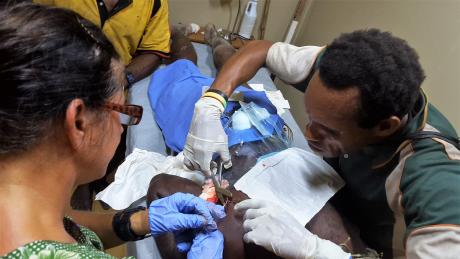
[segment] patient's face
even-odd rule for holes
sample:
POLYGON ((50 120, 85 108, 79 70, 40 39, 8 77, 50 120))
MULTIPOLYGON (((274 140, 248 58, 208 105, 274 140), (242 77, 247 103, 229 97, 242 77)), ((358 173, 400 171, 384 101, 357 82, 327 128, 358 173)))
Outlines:
POLYGON ((306 91, 304 97, 306 113, 309 119, 306 129, 305 135, 312 150, 320 155, 327 157, 336 157, 343 154, 356 151, 364 147, 373 142, 374 137, 371 130, 360 128, 357 123, 355 115, 359 106, 360 94, 357 87, 352 87, 342 90, 328 89, 319 77, 319 73, 317 71, 312 78, 306 91))

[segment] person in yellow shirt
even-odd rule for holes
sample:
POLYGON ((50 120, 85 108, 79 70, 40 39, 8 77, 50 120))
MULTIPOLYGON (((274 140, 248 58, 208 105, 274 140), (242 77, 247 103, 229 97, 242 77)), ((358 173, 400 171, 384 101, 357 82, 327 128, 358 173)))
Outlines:
POLYGON ((130 87, 136 82, 148 76, 160 65, 162 58, 170 58, 170 33, 168 17, 168 4, 167 0, 59 0, 32 0, 36 3, 56 6, 73 10, 102 29, 103 32, 108 38, 114 46, 126 67, 126 79, 130 87))
MULTIPOLYGON (((72 10, 99 27, 112 44, 126 67, 125 76, 127 87, 142 88, 140 84, 148 84, 150 80, 142 80, 147 79, 158 66, 162 63, 162 59, 170 59, 170 43, 171 37, 168 13, 168 0, 32 0, 34 3, 58 7, 72 10)), ((72 207, 76 209, 90 210, 92 206, 92 192, 98 192, 107 186, 108 181, 104 178, 90 184, 78 187, 72 198, 72 207)), ((126 137, 128 129, 123 132, 120 143, 113 158, 108 166, 107 173, 113 172, 124 159, 126 147, 126 137)), ((160 131, 154 135, 161 139, 161 132, 160 131)))

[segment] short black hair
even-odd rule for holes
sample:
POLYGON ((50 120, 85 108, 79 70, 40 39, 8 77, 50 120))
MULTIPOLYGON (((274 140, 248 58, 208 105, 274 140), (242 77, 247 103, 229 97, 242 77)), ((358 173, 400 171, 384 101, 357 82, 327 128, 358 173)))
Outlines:
POLYGON ((103 105, 112 95, 123 88, 116 83, 112 71, 112 60, 119 58, 114 48, 98 27, 72 11, 59 8, 26 3, 4 7, 0 11, 0 128, 0 155, 16 154, 27 150, 52 131, 56 122, 62 121, 69 103, 76 98, 82 99, 89 109, 102 110, 103 105))
POLYGON ((424 72, 419 62, 417 52, 403 40, 394 36, 388 32, 383 32, 377 29, 366 29, 343 34, 334 40, 326 49, 320 58, 318 65, 320 78, 328 88, 339 90, 358 86, 361 98, 357 114, 358 125, 363 128, 370 128, 375 126, 382 120, 394 116, 401 118, 412 110, 420 93, 420 87, 425 77, 424 72))

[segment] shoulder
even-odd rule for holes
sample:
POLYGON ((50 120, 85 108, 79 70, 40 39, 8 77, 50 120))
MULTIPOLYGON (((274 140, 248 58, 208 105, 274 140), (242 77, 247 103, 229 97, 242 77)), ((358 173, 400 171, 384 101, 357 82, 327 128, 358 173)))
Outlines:
POLYGON ((458 136, 456 131, 455 129, 449 121, 435 106, 430 103, 428 103, 428 110, 427 123, 437 130, 445 134, 447 134, 451 136, 456 137, 458 136))
POLYGON ((168 1, 164 0, 149 0, 151 1, 147 1, 143 4, 149 5, 142 8, 148 8, 150 16, 150 20, 163 19, 168 18, 168 14, 169 10, 168 1))
POLYGON ((460 151, 447 142, 434 138, 420 140, 412 143, 412 154, 405 161, 403 172, 400 184, 400 189, 402 193, 402 202, 407 226, 409 231, 420 227, 438 224, 449 224, 460 225, 460 151))
POLYGON ((57 258, 75 259, 84 258, 93 258, 110 259, 114 258, 114 257, 92 247, 76 243, 72 244, 62 243, 51 241, 41 240, 39 241, 35 241, 18 248, 5 256, 4 259, 29 258, 54 259, 57 258))
POLYGON ((266 59, 266 64, 268 68, 280 78, 280 79, 289 84, 298 83, 306 79, 313 67, 317 56, 324 47, 312 46, 304 46, 300 47, 281 42, 275 43, 269 48, 266 59))
POLYGON ((63 221, 66 232, 70 235, 80 244, 86 245, 94 248, 94 249, 103 251, 104 249, 103 244, 99 237, 96 234, 96 233, 89 229, 83 226, 76 224, 70 217, 66 216, 63 221))
POLYGON ((400 184, 400 188, 402 197, 401 202, 403 208, 406 227, 405 237, 406 243, 406 254, 411 258, 455 258, 451 256, 460 252, 460 210, 460 151, 439 139, 424 139, 411 144, 412 154, 406 158, 400 184))

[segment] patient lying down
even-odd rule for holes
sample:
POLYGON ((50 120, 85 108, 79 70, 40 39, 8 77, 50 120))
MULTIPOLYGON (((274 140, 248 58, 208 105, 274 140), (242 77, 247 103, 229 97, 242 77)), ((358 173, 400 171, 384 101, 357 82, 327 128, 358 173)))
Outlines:
MULTIPOLYGON (((232 192, 233 197, 225 205, 227 217, 222 221, 218 222, 218 226, 224 237, 224 258, 278 258, 277 256, 269 252, 262 247, 252 244, 247 244, 243 242, 243 220, 242 216, 234 210, 234 205, 239 202, 249 198, 245 193, 235 190, 231 185, 228 189, 232 192)), ((327 204, 322 209, 305 227, 312 232, 322 238, 330 240, 338 244, 344 244, 349 249, 355 251, 362 250, 364 246, 355 233, 349 229, 335 209, 331 205, 327 204)), ((198 184, 190 180, 171 175, 161 174, 152 179, 148 190, 147 199, 148 202, 165 197, 177 192, 191 193, 199 197, 203 192, 203 188, 198 184)), ((256 164, 257 157, 246 152, 242 152, 241 148, 237 150, 231 148, 232 160, 234 165, 231 170, 235 172, 227 175, 237 178, 239 178, 256 164), (237 156, 238 153, 245 153, 245 156, 237 156)), ((173 234, 168 234, 155 238, 158 247, 162 258, 186 258, 186 254, 180 254, 177 250, 173 234)), ((245 145, 246 150, 255 150, 245 145)), ((236 179, 230 179, 232 184, 236 179)))
MULTIPOLYGON (((233 196, 231 201, 227 202, 225 207, 227 216, 223 221, 218 222, 218 226, 224 237, 224 258, 278 258, 277 256, 254 244, 247 244, 243 242, 243 222, 242 215, 234 211, 234 205, 239 202, 249 198, 246 194, 231 188, 230 189, 233 196)), ((353 240, 347 240, 350 235, 339 215, 332 206, 327 204, 306 226, 312 233, 316 234, 322 238, 328 239, 338 244, 348 241, 347 246, 352 249, 357 241, 353 240)), ((171 175, 161 174, 153 178, 150 184, 147 199, 149 203, 154 200, 162 198, 177 192, 191 193, 198 196, 202 193, 202 187, 194 182, 190 180, 171 175)), ((186 258, 186 254, 181 254, 177 251, 175 241, 172 234, 167 234, 154 239, 160 251, 162 258, 186 258)))
MULTIPOLYGON (((244 145, 236 145, 230 148, 233 166, 229 171, 225 172, 224 177, 230 184, 229 190, 233 196, 225 205, 226 212, 227 216, 220 222, 218 222, 218 227, 224 237, 224 258, 262 258, 266 259, 279 257, 261 247, 254 244, 248 244, 243 242, 243 220, 242 215, 234 211, 234 205, 239 202, 249 198, 245 193, 236 190, 231 186, 255 165, 260 155, 278 151, 277 145, 271 145, 270 141, 265 140, 264 144, 256 142, 245 143, 244 145)), ((359 239, 354 231, 351 231, 349 226, 342 219, 335 209, 327 203, 316 216, 311 219, 306 228, 323 239, 327 239, 338 244, 343 244, 351 251, 361 251, 365 246, 359 239)), ((190 180, 171 175, 161 174, 156 176, 151 180, 147 195, 147 202, 162 198, 178 192, 190 193, 200 197, 203 191, 202 186, 190 180)), ((211 26, 207 26, 205 36, 206 40, 211 46, 213 50, 213 56, 215 64, 218 70, 225 62, 228 57, 235 52, 232 46, 224 40, 218 39, 217 31, 211 26)), ((156 243, 161 255, 163 259, 174 258, 186 258, 186 253, 182 254, 178 252, 173 234, 169 233, 155 238, 156 243)), ((191 60, 196 64, 196 58, 191 60)), ((191 57, 196 57, 192 52, 191 57)), ((193 48, 186 49, 193 51, 193 48)))

